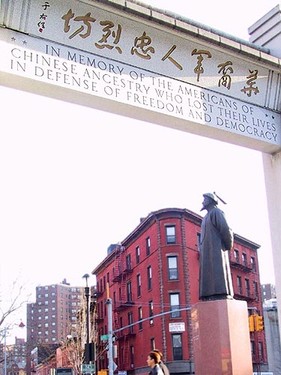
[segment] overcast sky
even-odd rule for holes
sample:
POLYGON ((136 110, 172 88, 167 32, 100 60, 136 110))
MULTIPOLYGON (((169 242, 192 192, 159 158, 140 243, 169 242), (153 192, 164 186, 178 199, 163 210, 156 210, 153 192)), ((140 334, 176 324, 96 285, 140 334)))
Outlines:
MULTIPOLYGON (((234 231, 252 241, 261 245, 259 252, 261 279, 263 283, 274 282, 266 201, 261 153, 193 135, 75 105, 0 87, 1 109, 0 140, 0 232, 2 294, 10 287, 12 280, 19 279, 32 293, 36 285, 47 285, 60 282, 65 278, 73 285, 84 285, 83 275, 91 272, 106 255, 107 246, 122 240, 138 225, 140 218, 148 215, 151 211, 171 207, 186 208, 200 214, 203 193, 214 190, 228 202, 223 208, 234 231)), ((248 27, 279 3, 271 0, 247 0, 242 7, 224 1, 206 0, 197 2, 149 0, 147 4, 173 11, 196 21, 246 40, 248 27)))

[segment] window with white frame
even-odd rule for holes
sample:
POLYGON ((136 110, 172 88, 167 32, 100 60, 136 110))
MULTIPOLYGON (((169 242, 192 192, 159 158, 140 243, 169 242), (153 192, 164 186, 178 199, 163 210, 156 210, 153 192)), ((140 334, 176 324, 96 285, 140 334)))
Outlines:
POLYGON ((179 297, 179 293, 170 293, 169 297, 170 299, 170 310, 172 311, 171 316, 173 318, 181 317, 180 316, 180 311, 178 311, 180 307, 179 297))
POLYGON ((177 256, 168 256, 168 276, 169 280, 178 280, 178 267, 177 256))

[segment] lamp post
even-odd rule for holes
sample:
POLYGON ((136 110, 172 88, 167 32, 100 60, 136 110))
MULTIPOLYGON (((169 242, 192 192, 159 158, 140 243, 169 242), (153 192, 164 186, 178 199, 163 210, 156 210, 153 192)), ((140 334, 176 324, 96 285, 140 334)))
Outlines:
POLYGON ((86 335, 85 354, 85 363, 88 364, 89 364, 91 360, 90 355, 90 335, 89 316, 89 295, 90 297, 88 282, 89 274, 85 274, 83 277, 86 281, 86 285, 84 290, 86 299, 86 335))

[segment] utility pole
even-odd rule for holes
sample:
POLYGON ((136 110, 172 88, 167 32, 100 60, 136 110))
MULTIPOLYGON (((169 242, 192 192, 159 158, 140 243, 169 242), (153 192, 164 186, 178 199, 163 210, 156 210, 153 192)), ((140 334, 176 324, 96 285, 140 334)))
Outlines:
POLYGON ((90 337, 89 318, 89 297, 90 295, 88 283, 89 274, 85 274, 83 277, 86 281, 86 285, 84 291, 85 291, 86 303, 86 336, 85 355, 85 363, 88 364, 89 364, 91 359, 90 356, 90 337))
POLYGON ((106 303, 107 307, 108 323, 108 371, 109 369, 108 375, 112 375, 114 374, 114 370, 113 351, 113 335, 112 312, 112 301, 110 297, 109 296, 109 286, 107 283, 107 298, 106 303))

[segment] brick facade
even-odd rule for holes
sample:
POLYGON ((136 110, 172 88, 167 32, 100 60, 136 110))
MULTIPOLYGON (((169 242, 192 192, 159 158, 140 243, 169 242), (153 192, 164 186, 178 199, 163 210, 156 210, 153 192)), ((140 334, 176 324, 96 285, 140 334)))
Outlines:
MULTIPOLYGON (((106 306, 108 292, 113 304, 113 328, 116 338, 117 356, 114 360, 119 370, 134 374, 147 373, 146 361, 147 355, 153 347, 161 350, 171 373, 192 373, 193 365, 193 347, 192 343, 190 307, 198 301, 199 271, 199 250, 198 246, 202 217, 186 209, 161 209, 150 214, 118 245, 111 245, 107 256, 93 271, 97 279, 97 325, 98 329, 97 358, 97 370, 108 368, 107 356, 102 354, 107 344, 99 339, 107 333, 108 320, 106 306)), ((262 314, 262 307, 257 250, 260 246, 236 234, 230 257, 235 298, 248 301, 249 313, 255 311, 262 314)), ((252 347, 254 351, 253 361, 266 362, 266 355, 264 333, 260 332, 258 337, 251 333, 252 347)))

